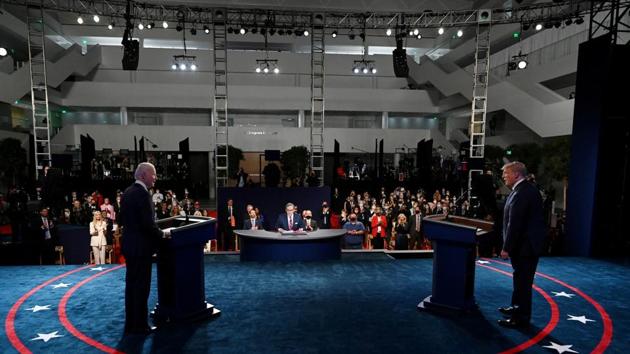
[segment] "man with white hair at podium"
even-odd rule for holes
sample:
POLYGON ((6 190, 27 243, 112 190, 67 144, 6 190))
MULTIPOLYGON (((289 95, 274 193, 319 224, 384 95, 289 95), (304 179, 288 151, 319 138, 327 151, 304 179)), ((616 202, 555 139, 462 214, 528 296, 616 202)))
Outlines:
POLYGON ((299 214, 295 213, 295 206, 291 203, 287 203, 285 207, 285 214, 279 215, 276 223, 276 227, 277 231, 281 232, 286 231, 302 231, 304 227, 303 221, 299 214))
POLYGON ((139 164, 135 172, 135 182, 124 191, 121 202, 120 219, 122 227, 122 252, 126 260, 125 309, 125 325, 124 334, 129 335, 148 335, 156 329, 148 325, 148 300, 151 284, 152 256, 156 253, 158 245, 160 239, 170 237, 170 230, 160 230, 156 223, 154 206, 149 190, 154 184, 157 179, 155 167, 150 163, 143 162, 139 164))

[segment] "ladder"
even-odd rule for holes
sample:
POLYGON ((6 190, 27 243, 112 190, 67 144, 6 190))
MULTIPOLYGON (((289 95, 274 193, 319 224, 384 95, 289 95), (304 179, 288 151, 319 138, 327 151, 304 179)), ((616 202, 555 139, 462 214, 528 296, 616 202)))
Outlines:
POLYGON ((27 18, 29 61, 31 85, 31 100, 33 133, 34 141, 35 176, 38 180, 41 172, 42 174, 44 166, 51 166, 50 121, 47 86, 46 67, 44 23, 44 10, 42 2, 38 4, 34 3, 27 4, 27 18))
MULTIPOLYGON (((491 21, 485 22, 478 22, 476 28, 476 42, 474 76, 471 116, 469 132, 470 138, 470 147, 469 156, 471 159, 476 158, 484 159, 485 141, 485 130, 487 107, 487 94, 489 83, 490 43, 490 37, 491 21)), ((484 170, 474 169, 470 169, 468 175, 468 191, 472 191, 472 183, 474 176, 482 174, 484 170)))
POLYGON ((215 185, 218 194, 218 188, 227 186, 229 178, 228 161, 228 113, 227 58, 227 32, 225 20, 216 20, 213 24, 213 46, 214 74, 213 119, 213 124, 215 127, 215 185))
POLYGON ((319 182, 319 186, 322 186, 324 181, 324 129, 325 107, 324 91, 325 71, 324 61, 325 53, 325 32, 323 24, 325 21, 323 13, 318 15, 322 17, 320 22, 315 21, 316 14, 313 14, 312 23, 311 52, 311 104, 310 137, 310 160, 309 167, 315 174, 319 182))

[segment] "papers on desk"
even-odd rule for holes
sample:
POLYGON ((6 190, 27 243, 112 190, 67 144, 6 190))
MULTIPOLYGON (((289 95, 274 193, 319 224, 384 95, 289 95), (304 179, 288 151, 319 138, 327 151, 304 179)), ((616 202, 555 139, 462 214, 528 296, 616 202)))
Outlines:
POLYGON ((281 234, 284 235, 307 235, 307 232, 303 231, 281 231, 281 234))

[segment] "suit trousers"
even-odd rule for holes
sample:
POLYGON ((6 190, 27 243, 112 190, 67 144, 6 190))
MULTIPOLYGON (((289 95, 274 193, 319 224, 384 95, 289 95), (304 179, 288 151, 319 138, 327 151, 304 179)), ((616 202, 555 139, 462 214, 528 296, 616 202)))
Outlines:
POLYGON ((148 299, 150 290, 152 266, 152 260, 151 256, 143 256, 139 257, 126 257, 125 312, 125 332, 140 332, 149 328, 148 319, 148 299))
POLYGON ((517 308, 512 316, 515 319, 529 322, 531 318, 532 306, 532 287, 539 257, 533 256, 511 256, 511 261, 513 269, 513 282, 512 305, 517 308))

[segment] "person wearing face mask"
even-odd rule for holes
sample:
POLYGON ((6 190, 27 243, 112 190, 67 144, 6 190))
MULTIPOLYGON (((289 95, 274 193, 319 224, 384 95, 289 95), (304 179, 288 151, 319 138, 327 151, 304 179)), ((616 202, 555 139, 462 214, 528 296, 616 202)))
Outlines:
POLYGON ((421 225, 423 217, 421 211, 419 204, 414 208, 414 212, 410 219, 409 226, 409 232, 410 236, 409 245, 409 249, 414 250, 419 249, 423 243, 421 225))
POLYGON ((374 249, 383 249, 384 245, 384 240, 386 236, 387 232, 387 221, 386 216, 381 214, 381 209, 377 207, 374 214, 371 219, 371 227, 372 231, 371 235, 372 243, 374 249))
POLYGON ((307 209, 308 210, 304 210, 304 230, 307 231, 314 231, 318 230, 318 223, 312 217, 312 211, 307 209))
POLYGON ((321 214, 321 218, 319 219, 323 222, 321 222, 321 229, 329 229, 330 227, 330 222, 331 212, 328 204, 325 200, 322 204, 321 214))
POLYGON ((357 216, 354 212, 349 214, 348 221, 342 226, 346 231, 344 238, 344 248, 351 249, 361 249, 365 233, 365 228, 363 224, 357 220, 357 216))

